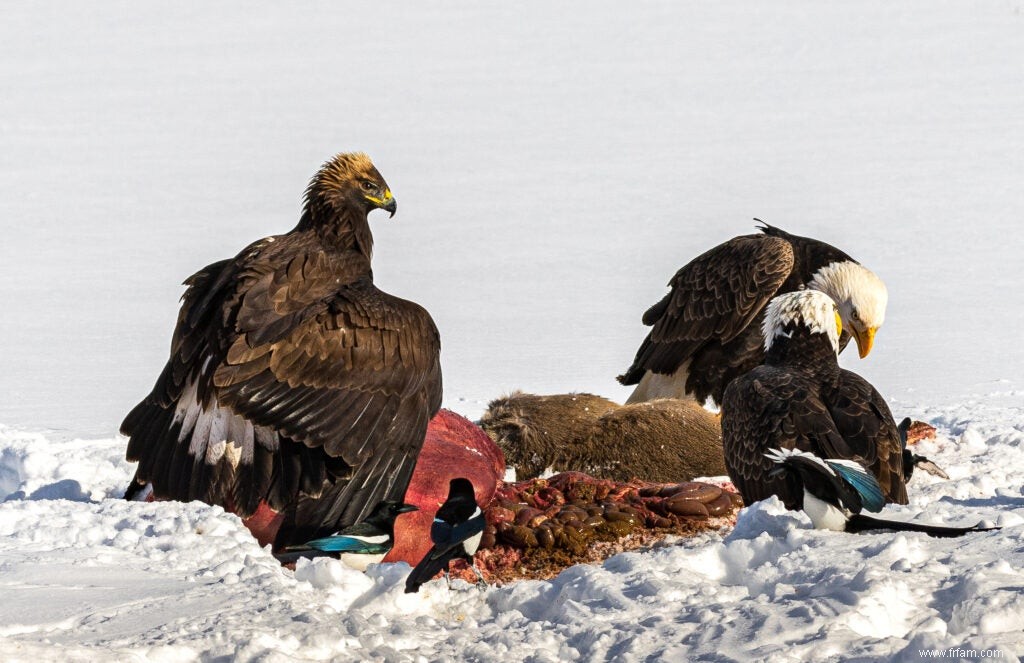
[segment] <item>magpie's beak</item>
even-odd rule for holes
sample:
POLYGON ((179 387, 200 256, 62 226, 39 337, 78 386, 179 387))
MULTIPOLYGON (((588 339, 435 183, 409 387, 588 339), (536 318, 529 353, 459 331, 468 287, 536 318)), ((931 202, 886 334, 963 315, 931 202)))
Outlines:
POLYGON ((417 506, 409 504, 402 504, 397 510, 398 514, 418 511, 419 509, 417 506))

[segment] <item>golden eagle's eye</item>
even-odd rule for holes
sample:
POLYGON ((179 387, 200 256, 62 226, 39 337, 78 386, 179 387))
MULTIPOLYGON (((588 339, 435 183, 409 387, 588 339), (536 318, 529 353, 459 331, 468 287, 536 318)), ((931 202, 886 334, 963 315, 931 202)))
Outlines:
POLYGON ((376 186, 373 182, 368 181, 364 181, 360 184, 363 190, 369 192, 375 190, 376 186))

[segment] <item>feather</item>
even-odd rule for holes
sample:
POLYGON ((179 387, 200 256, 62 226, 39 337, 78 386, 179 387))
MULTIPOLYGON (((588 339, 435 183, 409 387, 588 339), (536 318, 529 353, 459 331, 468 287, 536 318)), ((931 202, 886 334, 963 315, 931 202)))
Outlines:
POLYGON ((187 279, 170 355, 151 393, 126 416, 121 428, 129 438, 127 457, 139 460, 134 483, 152 483, 157 498, 186 500, 198 497, 248 516, 266 499, 275 509, 293 509, 309 522, 292 523, 294 532, 349 526, 382 498, 402 498, 429 421, 441 406, 440 344, 436 327, 424 308, 381 291, 374 285, 370 261, 372 242, 365 203, 361 187, 370 182, 379 188, 379 205, 393 212, 395 203, 385 182, 365 155, 342 154, 327 162, 312 179, 298 225, 288 233, 252 243, 232 259, 216 262, 187 279), (301 501, 321 497, 339 502, 297 509, 301 501))
POLYGON ((385 535, 377 537, 360 538, 355 536, 339 535, 312 540, 305 545, 310 548, 330 552, 346 552, 364 554, 375 554, 388 552, 391 548, 391 540, 389 536, 385 535))
MULTIPOLYGON (((884 400, 872 386, 854 373, 840 369, 830 340, 811 330, 811 323, 802 316, 788 322, 785 342, 777 338, 762 365, 733 380, 725 390, 722 406, 723 449, 728 473, 747 504, 776 494, 791 509, 803 508, 805 480, 813 475, 783 471, 779 464, 791 465, 794 470, 818 471, 832 480, 816 479, 819 490, 834 493, 830 496, 811 491, 818 499, 838 499, 849 511, 877 511, 887 502, 907 503, 903 470, 903 456, 897 427, 884 400)), ((781 295, 775 301, 804 297, 800 292, 781 295)))
POLYGON ((885 499, 877 480, 860 466, 852 462, 828 459, 824 461, 831 468, 859 494, 863 508, 871 512, 879 512, 885 506, 885 499))
MULTIPOLYGON (((761 331, 765 307, 775 295, 799 291, 815 281, 819 271, 834 265, 849 265, 851 269, 869 273, 845 253, 821 241, 789 234, 776 228, 764 226, 761 233, 736 237, 705 252, 682 267, 669 282, 670 291, 642 315, 642 323, 653 328, 641 344, 630 367, 618 379, 624 385, 639 385, 629 402, 679 394, 689 395, 702 404, 709 398, 721 405, 728 383, 762 363, 765 356, 761 331), (653 390, 643 381, 653 375, 663 376, 672 383, 653 390), (688 370, 678 373, 688 361, 688 370)), ((883 313, 887 298, 880 280, 875 277, 860 302, 873 304, 883 313)), ((820 289, 831 296, 835 294, 828 280, 820 289)), ((850 337, 845 333, 839 340, 839 349, 844 348, 850 337)))

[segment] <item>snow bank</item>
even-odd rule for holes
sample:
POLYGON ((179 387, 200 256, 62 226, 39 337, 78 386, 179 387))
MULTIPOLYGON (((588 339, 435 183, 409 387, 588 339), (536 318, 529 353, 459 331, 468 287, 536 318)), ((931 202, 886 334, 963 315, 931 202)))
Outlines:
POLYGON ((8 499, 64 499, 80 501, 96 500, 112 496, 122 496, 133 471, 124 460, 125 439, 52 441, 41 433, 21 431, 0 425, 0 440, 4 441, 0 454, 0 501, 8 499))
POLYGON ((667 543, 645 552, 616 555, 601 566, 575 566, 549 582, 527 581, 482 591, 463 583, 432 582, 415 595, 403 594, 407 565, 379 565, 365 576, 327 558, 301 564, 292 572, 280 568, 266 549, 260 549, 235 516, 201 503, 127 503, 119 499, 132 467, 121 459, 123 439, 56 441, 0 427, 0 475, 7 498, 0 508, 0 658, 15 659, 189 660, 227 656, 244 660, 327 660, 333 658, 388 660, 693 660, 701 657, 727 660, 917 659, 919 649, 1001 649, 1009 658, 1024 651, 1024 477, 1011 468, 1024 466, 1023 408, 987 409, 967 406, 930 413, 940 435, 918 449, 948 471, 949 482, 922 473, 913 479, 910 506, 887 509, 887 517, 969 524, 985 518, 1004 529, 946 541, 908 533, 845 535, 813 530, 804 514, 788 512, 774 499, 743 510, 733 531, 667 543))

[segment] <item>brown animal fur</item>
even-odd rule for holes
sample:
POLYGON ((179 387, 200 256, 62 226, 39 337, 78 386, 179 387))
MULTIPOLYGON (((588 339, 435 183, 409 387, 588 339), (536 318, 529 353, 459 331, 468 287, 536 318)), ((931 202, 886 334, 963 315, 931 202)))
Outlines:
POLYGON ((581 431, 589 429, 601 415, 620 406, 612 401, 592 394, 576 393, 542 396, 516 391, 506 397, 492 400, 479 424, 505 453, 507 465, 515 468, 518 479, 533 478, 542 473, 577 435, 581 431))
POLYGON ((519 479, 534 477, 550 466, 562 471, 582 471, 595 476, 623 482, 634 478, 662 482, 684 481, 700 476, 726 475, 718 417, 691 400, 662 399, 623 406, 590 394, 539 396, 517 392, 491 403, 480 424, 502 448, 509 464, 515 468, 519 479))

